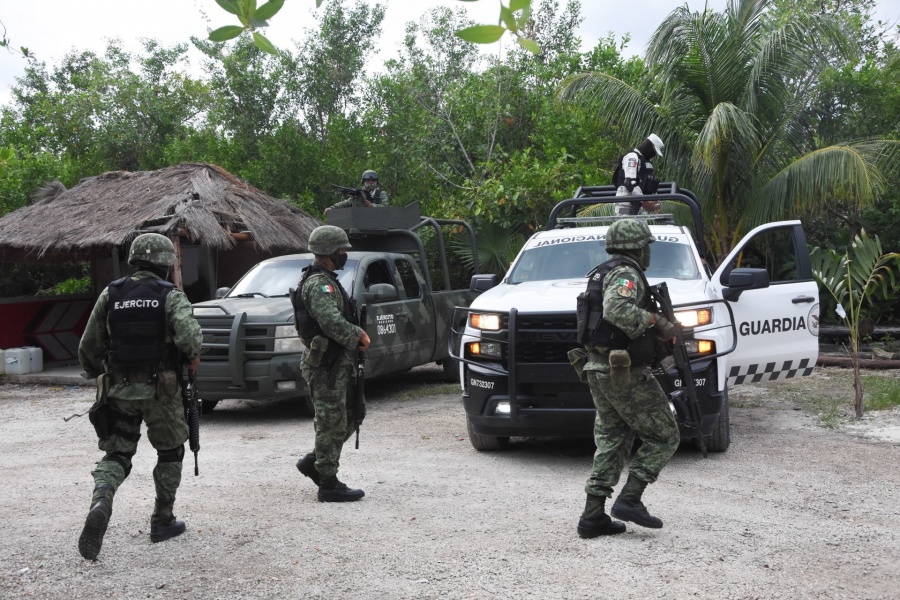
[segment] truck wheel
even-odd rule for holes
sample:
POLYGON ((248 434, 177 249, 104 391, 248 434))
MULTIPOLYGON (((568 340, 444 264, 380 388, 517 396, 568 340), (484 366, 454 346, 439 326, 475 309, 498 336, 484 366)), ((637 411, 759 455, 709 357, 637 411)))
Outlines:
POLYGON ((455 360, 449 357, 442 361, 443 382, 452 383, 460 383, 460 376, 459 363, 455 360))
POLYGON ((217 400, 209 400, 201 399, 200 402, 201 413, 207 413, 212 412, 217 405, 219 401, 217 400))
POLYGON ((728 396, 726 390, 724 395, 722 408, 719 415, 719 419, 711 434, 705 438, 706 447, 709 452, 714 452, 718 453, 727 451, 730 444, 730 425, 728 396))
POLYGON ((470 419, 467 417, 467 424, 468 436, 473 447, 479 451, 495 451, 505 449, 508 445, 510 438, 507 436, 488 436, 474 433, 470 419))

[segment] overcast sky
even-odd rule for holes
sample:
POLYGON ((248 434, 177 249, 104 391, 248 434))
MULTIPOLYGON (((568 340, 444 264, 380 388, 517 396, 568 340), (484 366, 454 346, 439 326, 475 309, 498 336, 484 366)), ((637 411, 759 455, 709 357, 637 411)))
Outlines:
MULTIPOLYGON (((189 41, 190 36, 205 37, 208 29, 235 23, 237 18, 226 13, 212 0, 5 0, 0 11, 0 20, 13 47, 24 46, 50 68, 72 49, 102 52, 108 38, 120 38, 128 50, 140 51, 140 38, 157 38, 167 45, 189 41)), ((686 2, 673 0, 642 0, 638 3, 625 0, 582 0, 583 23, 579 32, 584 48, 593 47, 597 40, 612 32, 618 37, 630 32, 632 42, 625 51, 630 54, 641 54, 650 35, 666 14, 686 2)), ((435 6, 463 7, 471 18, 478 23, 495 23, 499 12, 497 0, 481 0, 477 2, 461 2, 457 0, 381 0, 388 8, 383 28, 381 58, 393 57, 402 39, 405 22, 417 20, 426 11, 435 6)), ((278 47, 289 48, 313 22, 315 0, 288 0, 265 33, 278 47)), ((0 105, 10 100, 10 87, 23 72, 26 61, 22 56, 0 49, 0 105)), ((876 13, 882 19, 895 24, 900 20, 900 0, 878 0, 876 13)), ((727 0, 708 0, 709 8, 721 11, 727 0)), ((687 0, 691 10, 700 10, 706 3, 702 0, 687 0)), ((511 43, 508 34, 501 43, 511 43)), ((485 48, 497 49, 497 44, 485 48)))

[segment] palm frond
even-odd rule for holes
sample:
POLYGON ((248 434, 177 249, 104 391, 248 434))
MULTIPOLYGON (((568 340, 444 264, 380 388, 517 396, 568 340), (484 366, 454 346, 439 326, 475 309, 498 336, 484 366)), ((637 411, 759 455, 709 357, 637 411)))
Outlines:
POLYGON ((884 170, 879 164, 898 142, 883 140, 868 140, 851 144, 839 144, 816 150, 798 158, 785 166, 760 189, 751 217, 753 223, 760 223, 781 218, 789 218, 817 209, 829 202, 835 192, 840 191, 862 203, 868 203, 881 195, 888 185, 884 170))
POLYGON ((570 102, 591 110, 595 110, 599 121, 605 125, 615 124, 623 129, 628 136, 636 140, 641 139, 650 131, 663 130, 664 121, 655 105, 650 102, 643 93, 619 79, 605 73, 591 72, 571 76, 563 81, 557 97, 564 102, 570 102))

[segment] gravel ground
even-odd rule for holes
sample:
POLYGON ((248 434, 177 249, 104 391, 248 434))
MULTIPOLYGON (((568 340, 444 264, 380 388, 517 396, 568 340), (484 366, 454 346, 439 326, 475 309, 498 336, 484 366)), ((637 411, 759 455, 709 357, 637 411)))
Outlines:
POLYGON ((820 427, 817 418, 779 397, 779 386, 741 387, 732 391, 732 446, 728 452, 706 458, 682 447, 644 498, 646 503, 667 525, 659 531, 629 525, 626 535, 582 541, 575 532, 592 455, 591 442, 547 439, 515 440, 506 453, 477 453, 467 441, 463 409, 454 388, 437 383, 438 371, 420 370, 393 381, 371 383, 369 415, 363 427, 360 451, 346 446, 341 479, 366 491, 363 501, 346 505, 318 503, 314 488, 293 466, 298 457, 312 446, 312 422, 295 403, 224 402, 203 420, 199 478, 187 466, 175 512, 189 524, 185 535, 158 545, 148 542, 155 454, 143 437, 131 475, 116 496, 113 516, 98 562, 81 560, 76 545, 93 487, 89 472, 99 456, 87 417, 64 422, 62 418, 87 409, 94 395, 90 388, 0 384, 1 514, 5 532, 0 538, 0 595, 4 598, 704 598, 900 598, 900 412, 893 410, 837 430, 820 427))

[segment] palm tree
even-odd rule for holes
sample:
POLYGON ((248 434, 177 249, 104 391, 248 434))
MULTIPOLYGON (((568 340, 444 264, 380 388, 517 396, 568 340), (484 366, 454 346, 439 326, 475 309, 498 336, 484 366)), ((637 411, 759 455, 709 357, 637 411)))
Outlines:
POLYGON ((686 5, 674 10, 655 31, 644 58, 650 74, 641 90, 605 73, 582 73, 563 81, 560 98, 594 108, 601 125, 614 128, 634 143, 654 131, 667 142, 662 172, 695 191, 703 204, 708 247, 721 259, 749 228, 764 222, 798 216, 818 209, 839 193, 859 203, 871 202, 887 188, 890 172, 900 163, 900 141, 862 140, 817 147, 805 120, 817 77, 829 57, 846 52, 850 47, 834 17, 827 15, 800 15, 783 24, 767 18, 772 0, 730 0, 724 12, 690 12, 686 5))

